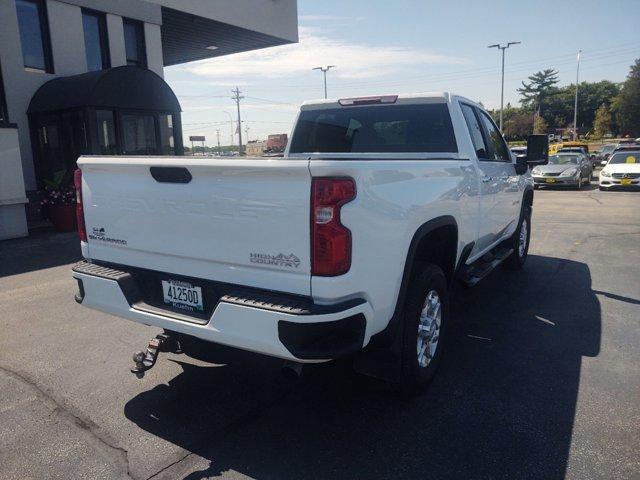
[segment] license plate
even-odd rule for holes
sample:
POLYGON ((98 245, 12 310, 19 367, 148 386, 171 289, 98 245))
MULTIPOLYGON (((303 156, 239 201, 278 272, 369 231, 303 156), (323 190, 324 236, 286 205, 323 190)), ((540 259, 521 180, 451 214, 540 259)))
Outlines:
POLYGON ((198 310, 199 311, 203 311, 203 305, 202 292, 200 287, 194 286, 187 282, 175 280, 162 280, 163 297, 165 303, 174 307, 190 311, 198 310))
POLYGON ((555 183, 556 181, 556 179, 552 178, 548 178, 544 181, 546 181, 546 183, 555 183))
POLYGON ((623 185, 631 185, 631 179, 621 179, 621 180, 620 184, 623 185))

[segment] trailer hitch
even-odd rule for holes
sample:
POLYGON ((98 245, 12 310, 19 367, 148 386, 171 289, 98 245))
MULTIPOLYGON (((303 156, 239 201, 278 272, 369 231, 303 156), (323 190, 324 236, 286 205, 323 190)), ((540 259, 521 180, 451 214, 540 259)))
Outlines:
POLYGON ((135 352, 133 355, 134 366, 130 371, 135 374, 137 378, 143 378, 146 371, 150 370, 155 365, 159 353, 161 352, 182 353, 180 341, 166 334, 158 334, 155 338, 151 339, 147 347, 146 352, 142 351, 135 352))

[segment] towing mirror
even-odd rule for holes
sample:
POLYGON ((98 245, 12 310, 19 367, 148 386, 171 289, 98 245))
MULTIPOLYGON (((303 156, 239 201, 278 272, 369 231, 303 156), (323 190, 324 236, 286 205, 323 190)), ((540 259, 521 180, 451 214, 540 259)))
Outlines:
POLYGON ((527 143, 527 163, 529 166, 544 165, 548 164, 548 157, 549 143, 548 136, 544 134, 534 134, 528 136, 527 143))

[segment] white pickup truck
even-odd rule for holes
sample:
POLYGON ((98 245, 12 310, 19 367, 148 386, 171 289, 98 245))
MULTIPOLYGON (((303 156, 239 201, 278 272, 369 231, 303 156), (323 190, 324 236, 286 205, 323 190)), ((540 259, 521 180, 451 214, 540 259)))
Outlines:
POLYGON ((296 365, 353 356, 358 370, 382 377, 410 391, 425 385, 432 376, 445 349, 450 322, 449 303, 454 283, 474 284, 500 263, 519 270, 526 260, 530 236, 533 183, 527 167, 547 162, 548 139, 545 135, 529 137, 527 157, 515 159, 493 121, 480 105, 449 93, 430 94, 398 95, 307 102, 302 105, 284 158, 237 158, 88 156, 79 158, 76 176, 78 220, 84 261, 72 268, 80 289, 75 298, 82 305, 165 330, 145 351, 133 356, 138 374, 154 365, 158 350, 180 351, 198 358, 213 342, 281 358, 296 365))

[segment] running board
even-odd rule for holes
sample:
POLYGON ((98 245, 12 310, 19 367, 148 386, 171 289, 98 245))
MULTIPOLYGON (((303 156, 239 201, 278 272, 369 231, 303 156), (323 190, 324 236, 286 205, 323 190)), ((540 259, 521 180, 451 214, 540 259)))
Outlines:
POLYGON ((461 281, 468 286, 474 286, 495 269, 500 264, 514 252, 514 249, 504 248, 498 248, 493 250, 474 262, 474 263, 465 267, 460 276, 461 281))

